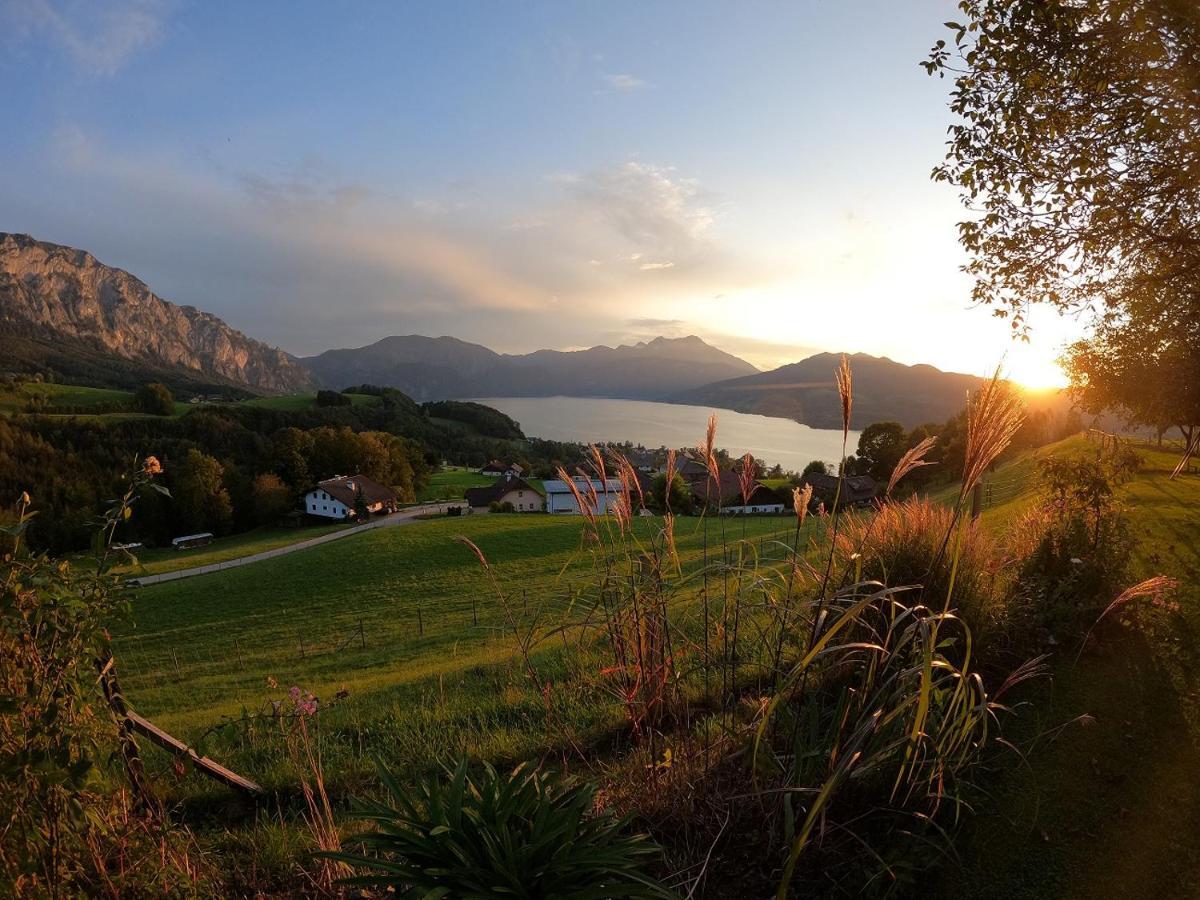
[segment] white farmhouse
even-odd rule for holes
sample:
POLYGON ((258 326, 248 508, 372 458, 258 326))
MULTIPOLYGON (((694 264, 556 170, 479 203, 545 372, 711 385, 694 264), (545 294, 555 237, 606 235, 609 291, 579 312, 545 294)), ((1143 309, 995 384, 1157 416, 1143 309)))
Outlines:
POLYGON ((395 511, 398 496, 391 489, 363 475, 339 476, 319 482, 316 487, 304 496, 304 510, 308 515, 337 520, 352 518, 356 515, 355 507, 360 499, 365 504, 369 513, 381 513, 395 511))
MULTIPOLYGON (((596 498, 596 513, 607 514, 610 504, 624 492, 620 479, 611 478, 604 481, 577 476, 573 478, 576 489, 586 498, 594 491, 596 498)), ((551 513, 570 514, 580 514, 581 510, 570 485, 561 480, 547 480, 542 484, 546 494, 546 510, 551 513)))

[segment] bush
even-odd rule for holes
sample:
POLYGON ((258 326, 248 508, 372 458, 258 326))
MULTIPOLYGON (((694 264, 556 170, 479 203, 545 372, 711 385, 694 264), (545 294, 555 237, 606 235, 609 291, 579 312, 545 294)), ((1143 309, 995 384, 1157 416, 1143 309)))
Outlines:
POLYGON ((323 389, 318 391, 316 397, 316 405, 319 407, 334 407, 351 406, 352 402, 351 398, 345 394, 337 391, 323 389))
POLYGON ((174 399, 169 389, 161 383, 148 383, 138 388, 134 396, 134 406, 138 411, 152 415, 165 416, 173 415, 174 407, 174 399))
POLYGON ((472 897, 511 896, 528 898, 573 897, 670 897, 671 893, 640 869, 659 852, 645 836, 626 833, 626 821, 595 811, 595 788, 585 782, 541 772, 524 763, 505 776, 486 764, 479 775, 471 775, 465 757, 445 776, 424 777, 405 790, 385 768, 379 771, 391 803, 362 803, 356 813, 378 825, 380 830, 352 837, 375 855, 328 854, 356 868, 378 871, 352 879, 353 883, 392 889, 402 897, 472 897))
MULTIPOLYGON (((955 551, 950 535, 955 510, 914 496, 904 501, 883 504, 873 516, 846 515, 839 540, 839 552, 849 567, 851 554, 858 553, 859 580, 872 580, 891 585, 919 585, 919 599, 928 607, 941 611, 950 588, 949 556, 955 551)), ((952 609, 967 623, 977 642, 984 645, 998 636, 1005 625, 1007 558, 1001 547, 972 521, 962 525, 954 584, 952 609)))
POLYGON ((1034 627, 1052 636, 1088 628, 1128 581, 1133 540, 1126 527, 1114 487, 1137 470, 1141 458, 1128 450, 1100 459, 1088 457, 1049 458, 1041 464, 1043 502, 1024 516, 1014 528, 1014 535, 1023 535, 1026 547, 1013 600, 1020 614, 1034 627))

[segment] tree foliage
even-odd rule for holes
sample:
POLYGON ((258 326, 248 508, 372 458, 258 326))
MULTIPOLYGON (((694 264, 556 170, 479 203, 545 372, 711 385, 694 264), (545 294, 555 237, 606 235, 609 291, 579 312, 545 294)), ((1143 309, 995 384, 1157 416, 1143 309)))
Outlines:
POLYGON ((939 40, 924 65, 930 73, 955 78, 950 107, 961 119, 950 128, 949 152, 933 178, 955 185, 973 216, 959 224, 960 240, 971 256, 965 270, 975 278, 974 298, 1011 317, 1014 330, 1024 329, 1028 305, 1046 302, 1062 310, 1099 309, 1102 315, 1129 309, 1136 299, 1157 296, 1170 303, 1195 295, 1200 279, 1200 100, 1200 4, 1186 0, 962 0, 963 21, 946 23, 953 33, 951 45, 939 40))
POLYGON ((174 398, 168 387, 161 383, 156 382, 142 385, 135 393, 133 404, 138 411, 152 415, 168 416, 174 412, 174 398))

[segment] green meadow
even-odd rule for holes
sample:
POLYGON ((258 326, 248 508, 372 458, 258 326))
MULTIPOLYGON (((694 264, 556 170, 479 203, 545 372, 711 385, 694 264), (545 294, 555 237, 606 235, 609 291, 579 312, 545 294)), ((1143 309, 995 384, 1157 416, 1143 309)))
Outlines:
MULTIPOLYGON (((453 539, 466 534, 486 555, 501 590, 533 620, 557 621, 587 574, 590 559, 581 547, 582 520, 572 517, 494 515, 432 520, 368 533, 252 566, 137 591, 131 624, 115 635, 124 688, 135 709, 286 799, 301 775, 256 723, 215 727, 267 709, 294 684, 325 699, 345 693, 321 718, 326 775, 335 798, 371 789, 375 754, 401 769, 426 768, 457 750, 503 763, 550 753, 541 701, 527 687, 497 591, 470 549, 453 539)), ((1170 574, 1182 579, 1177 608, 1135 609, 1077 657, 1078 645, 1061 646, 1051 660, 1051 673, 1009 700, 1034 702, 1006 726, 1006 734, 1030 764, 1013 755, 981 784, 989 798, 965 824, 957 858, 929 875, 928 896, 1002 898, 1195 896, 1200 890, 1200 772, 1194 764, 1200 741, 1200 646, 1192 637, 1200 631, 1200 480, 1193 474, 1171 481, 1175 452, 1141 447, 1146 466, 1120 490, 1136 538, 1135 575, 1170 574)), ((622 734, 619 709, 591 676, 602 661, 563 639, 549 638, 535 649, 537 665, 555 682, 560 716, 570 730, 595 746, 622 734)), ((789 517, 707 522, 711 539, 723 525, 731 539, 746 535, 770 553, 773 539, 791 539, 789 517)), ((193 774, 177 782, 161 753, 147 751, 177 800, 206 808, 228 794, 193 774)), ((1080 438, 1011 460, 988 476, 994 484, 1033 483, 1039 456, 1090 450, 1080 438)), ((698 569, 704 540, 701 519, 680 519, 676 532, 685 569, 698 569)), ((1033 500, 1032 489, 1021 491, 983 511, 984 527, 1002 530, 1033 500)))
MULTIPOLYGON (((370 531, 297 553, 231 570, 139 589, 134 597, 132 623, 115 635, 124 691, 136 709, 176 736, 194 741, 222 722, 263 708, 294 684, 326 700, 345 690, 348 697, 322 717, 336 736, 326 749, 328 777, 335 790, 348 789, 371 770, 370 753, 404 766, 428 766, 440 754, 463 748, 485 758, 512 759, 546 750, 540 699, 526 692, 502 601, 471 549, 453 539, 463 534, 479 545, 508 601, 521 606, 525 621, 557 622, 590 570, 589 556, 581 547, 582 519, 541 515, 496 514, 438 519, 370 531)), ((584 689, 572 669, 587 663, 560 638, 538 646, 539 662, 563 688, 563 711, 580 733, 616 726, 611 695, 584 689)), ((247 776, 275 786, 294 787, 295 774, 279 756, 247 741, 240 729, 207 737, 204 750, 247 776)), ((706 523, 713 539, 723 526, 731 539, 744 535, 767 555, 783 555, 775 539, 790 540, 794 530, 790 516, 706 523)), ((704 519, 678 519, 676 537, 684 569, 698 569, 703 555, 704 519)), ((192 776, 182 793, 220 794, 222 789, 192 776)), ((635 527, 646 538, 660 521, 641 519, 635 527)))

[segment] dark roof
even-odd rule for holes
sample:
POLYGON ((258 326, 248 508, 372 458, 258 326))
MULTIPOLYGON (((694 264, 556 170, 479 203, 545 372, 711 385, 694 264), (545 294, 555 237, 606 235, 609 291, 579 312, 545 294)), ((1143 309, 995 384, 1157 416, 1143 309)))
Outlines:
MULTIPOLYGON (((842 492, 842 501, 851 503, 860 502, 873 498, 877 491, 877 485, 873 477, 866 475, 845 477, 842 492)), ((838 479, 836 475, 814 472, 803 476, 802 483, 812 484, 814 495, 831 503, 837 490, 838 479)))
POLYGON ((393 490, 363 475, 341 476, 318 482, 317 487, 351 508, 360 494, 368 504, 395 502, 398 497, 393 490))
POLYGON ((490 472, 505 473, 511 471, 519 475, 524 473, 524 469, 520 464, 516 463, 509 464, 499 460, 494 459, 481 468, 481 473, 486 472, 490 472))
MULTIPOLYGON (((722 506, 763 505, 784 503, 778 493, 756 481, 748 501, 743 502, 740 477, 732 471, 722 470, 720 474, 719 485, 720 502, 722 506)), ((711 503, 710 496, 715 497, 716 491, 709 492, 714 487, 711 478, 694 482, 691 486, 692 494, 702 503, 711 503)))
POLYGON ((494 483, 485 486, 469 488, 464 492, 464 496, 469 506, 475 508, 488 507, 492 501, 498 501, 505 495, 514 490, 529 490, 540 496, 538 491, 518 476, 508 475, 499 479, 494 483))

